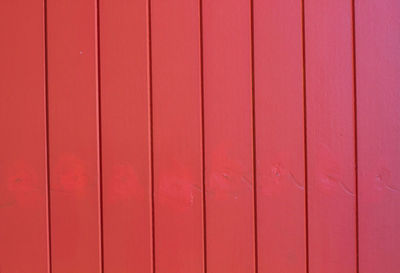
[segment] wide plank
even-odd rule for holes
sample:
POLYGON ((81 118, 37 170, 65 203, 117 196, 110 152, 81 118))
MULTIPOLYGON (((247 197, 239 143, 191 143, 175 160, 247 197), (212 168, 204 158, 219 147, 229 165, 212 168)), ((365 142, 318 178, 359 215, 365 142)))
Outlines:
POLYGON ((293 0, 274 0, 268 1, 254 0, 254 54, 256 155, 257 215, 258 245, 258 273, 274 273, 283 272, 306 273, 306 215, 304 117, 303 64, 302 25, 302 8, 301 1, 293 0))
POLYGON ((43 1, 39 0, 0 1, 0 34, 1 38, 0 63, 0 208, 0 272, 41 273, 49 273, 48 240, 47 193, 46 131, 46 98, 45 75, 45 33, 43 1))
POLYGON ((253 166, 252 95, 251 32, 251 11, 250 0, 204 0, 202 10, 203 33, 204 93, 204 133, 206 209, 206 223, 207 273, 229 272, 233 273, 246 272, 255 272, 254 199, 253 166))
POLYGON ((152 105, 153 120, 152 120, 154 167, 154 218, 155 240, 155 272, 160 273, 200 273, 204 271, 203 260, 203 233, 202 150, 201 109, 200 20, 199 16, 199 1, 173 0, 151 0, 151 7, 152 105))
POLYGON ((356 177, 354 103, 353 44, 352 11, 352 0, 346 0, 332 1, 328 0, 305 0, 305 46, 307 137, 308 195, 309 273, 338 273, 355 273, 357 268, 357 260, 356 201, 356 177))
POLYGON ((79 1, 61 0, 59 1, 47 1, 48 76, 49 140, 51 228, 52 266, 53 272, 60 273, 82 272, 89 273, 98 273, 102 271, 101 250, 100 181, 99 154, 98 77, 97 54, 97 8, 95 0, 83 0, 79 1))
POLYGON ((359 264, 361 273, 394 273, 399 271, 400 265, 400 147, 400 22, 400 2, 395 0, 368 0, 362 1, 356 0, 355 5, 356 78, 357 82, 358 160, 359 192, 359 264))

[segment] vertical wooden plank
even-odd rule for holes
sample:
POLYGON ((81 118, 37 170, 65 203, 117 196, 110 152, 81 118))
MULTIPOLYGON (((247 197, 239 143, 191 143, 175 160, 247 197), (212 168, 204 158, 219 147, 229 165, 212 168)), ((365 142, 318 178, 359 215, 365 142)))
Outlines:
POLYGON ((255 65, 255 112, 257 189, 258 261, 260 273, 272 272, 283 272, 302 273, 306 272, 306 226, 305 183, 304 138, 304 114, 302 32, 302 8, 301 1, 295 0, 274 0, 270 1, 254 0, 254 43, 255 65))
POLYGON ((398 272, 400 267, 400 171, 400 64, 400 2, 395 0, 369 0, 365 1, 355 1, 356 51, 358 127, 359 213, 359 248, 360 272, 367 273, 377 272, 388 273, 398 272))
POLYGON ((152 80, 154 180, 155 200, 154 208, 155 218, 155 268, 157 273, 198 273, 203 272, 203 254, 202 177, 201 102, 200 59, 200 48, 199 1, 173 0, 151 0, 152 80))
POLYGON ((252 85, 251 44, 251 13, 250 0, 216 0, 203 0, 204 92, 205 179, 206 192, 207 273, 226 272, 251 272, 255 271, 253 176, 252 151, 252 85))
POLYGON ((51 205, 52 259, 53 271, 58 273, 83 272, 87 273, 101 272, 101 259, 99 195, 98 110, 97 53, 97 14, 96 0, 73 1, 69 0, 47 1, 48 27, 48 58, 49 144, 51 205))
POLYGON ((324 272, 328 273, 332 272, 352 273, 356 271, 356 214, 355 191, 355 169, 354 104, 353 59, 352 26, 352 0, 331 1, 327 0, 305 0, 306 87, 307 119, 308 175, 309 263, 310 273, 324 272))
POLYGON ((104 262, 105 272, 151 272, 152 268, 151 186, 150 173, 149 138, 149 106, 148 61, 147 0, 134 1, 120 0, 100 0, 100 51, 101 85, 102 159, 103 184, 104 262))
POLYGON ((2 38, 0 56, 0 150, 0 272, 36 272, 41 273, 48 272, 47 243, 48 239, 47 224, 47 199, 46 162, 45 69, 44 16, 43 1, 39 0, 24 1, 20 0, 12 1, 0 1, 0 34, 2 38))

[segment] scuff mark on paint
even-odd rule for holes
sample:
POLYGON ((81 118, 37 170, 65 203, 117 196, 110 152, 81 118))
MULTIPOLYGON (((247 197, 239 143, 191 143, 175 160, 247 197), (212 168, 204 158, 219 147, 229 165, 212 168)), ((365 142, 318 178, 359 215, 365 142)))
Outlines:
POLYGON ((159 187, 158 194, 161 201, 166 205, 168 204, 180 209, 192 207, 196 201, 196 200, 200 200, 201 194, 201 186, 195 185, 191 182, 192 179, 173 177, 167 177, 162 180, 159 187))
POLYGON ((87 186, 95 186, 97 185, 95 181, 89 184, 88 171, 88 167, 85 161, 74 155, 70 154, 61 157, 57 162, 55 169, 55 177, 50 184, 50 190, 53 191, 69 193, 70 192, 76 193, 84 191, 87 189, 87 186))
POLYGON ((349 195, 353 197, 355 196, 355 192, 354 194, 350 189, 348 189, 344 183, 340 181, 339 183, 343 191, 349 195))
POLYGON ((346 194, 347 195, 354 197, 355 195, 355 193, 348 188, 341 180, 337 178, 332 175, 326 174, 321 180, 321 182, 329 187, 330 187, 334 185, 338 185, 342 192, 346 194))
POLYGON ((293 174, 289 171, 288 171, 290 179, 297 188, 303 191, 305 190, 305 187, 299 183, 293 174))
POLYGON ((381 187, 392 192, 400 193, 400 189, 398 189, 395 187, 388 184, 387 181, 389 181, 391 177, 390 171, 384 168, 382 168, 380 172, 376 175, 375 180, 381 187))

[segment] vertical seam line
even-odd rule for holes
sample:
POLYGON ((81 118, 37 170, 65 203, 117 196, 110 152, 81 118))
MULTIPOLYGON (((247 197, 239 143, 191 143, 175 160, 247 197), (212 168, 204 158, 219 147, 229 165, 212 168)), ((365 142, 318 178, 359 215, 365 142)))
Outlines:
POLYGON ((309 273, 309 259, 310 261, 309 252, 309 222, 308 199, 308 153, 307 130, 307 103, 306 72, 306 35, 305 22, 306 24, 305 17, 305 0, 301 0, 302 24, 302 50, 303 72, 303 97, 304 127, 304 159, 305 191, 305 232, 306 254, 306 272, 309 273))
POLYGON ((258 229, 257 225, 258 221, 257 216, 257 188, 256 153, 256 122, 255 99, 255 67, 254 30, 254 0, 250 0, 250 10, 251 44, 251 88, 252 110, 252 156, 253 178, 253 209, 254 241, 254 272, 258 273, 258 229))
POLYGON ((147 0, 147 41, 148 43, 147 47, 148 61, 147 65, 148 73, 148 99, 149 107, 148 111, 149 121, 149 135, 150 143, 149 147, 150 159, 150 190, 151 221, 151 248, 152 262, 151 269, 153 273, 157 272, 156 271, 156 263, 155 224, 155 198, 154 175, 154 137, 153 114, 153 85, 152 62, 152 39, 151 16, 151 0, 147 0))
POLYGON ((97 142, 98 140, 97 150, 98 148, 98 158, 97 162, 98 166, 98 173, 99 187, 98 191, 99 195, 98 197, 99 209, 98 213, 99 217, 99 227, 100 235, 99 233, 100 249, 100 272, 104 272, 104 239, 103 216, 103 180, 102 173, 103 175, 102 164, 102 134, 101 111, 101 81, 100 48, 100 0, 96 0, 96 12, 97 42, 96 46, 97 46, 97 92, 97 107, 98 137, 97 142))
POLYGON ((201 95, 201 129, 202 141, 201 145, 202 149, 202 186, 203 218, 203 272, 207 272, 207 228, 206 221, 207 223, 206 214, 206 189, 205 166, 205 117, 204 86, 204 50, 203 31, 204 33, 203 24, 203 1, 199 0, 199 5, 200 27, 200 73, 201 95))
POLYGON ((354 114, 354 147, 355 181, 355 203, 356 213, 355 217, 356 235, 356 272, 359 273, 359 201, 358 203, 359 195, 358 184, 359 180, 358 173, 358 128, 357 124, 358 120, 357 111, 357 78, 356 71, 357 73, 356 66, 356 35, 355 0, 351 0, 352 8, 352 40, 353 62, 353 100, 354 104, 353 108, 354 114))
POLYGON ((46 162, 46 196, 47 200, 46 204, 47 208, 47 240, 48 272, 51 273, 52 271, 52 255, 51 232, 51 224, 50 191, 50 170, 49 133, 49 101, 48 67, 48 27, 47 29, 48 19, 47 0, 44 0, 43 5, 44 3, 44 48, 45 54, 44 58, 45 66, 45 112, 45 127, 46 125, 45 134, 45 150, 46 162))

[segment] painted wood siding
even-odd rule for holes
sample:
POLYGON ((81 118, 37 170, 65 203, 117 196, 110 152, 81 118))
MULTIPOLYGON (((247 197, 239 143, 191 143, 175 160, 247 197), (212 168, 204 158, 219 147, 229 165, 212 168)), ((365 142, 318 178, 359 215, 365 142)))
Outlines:
POLYGON ((283 273, 398 273, 400 265, 400 2, 395 0, 14 0, 1 0, 0 5, 0 249, 0 273, 283 273))

